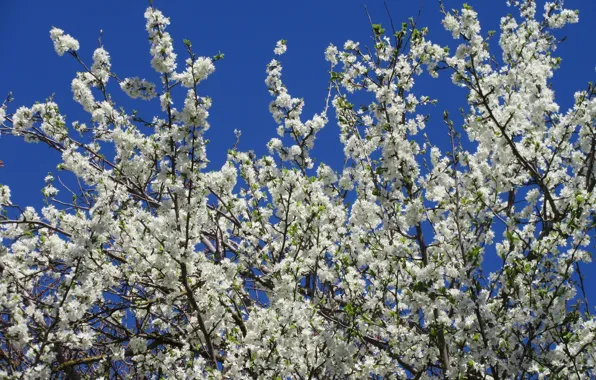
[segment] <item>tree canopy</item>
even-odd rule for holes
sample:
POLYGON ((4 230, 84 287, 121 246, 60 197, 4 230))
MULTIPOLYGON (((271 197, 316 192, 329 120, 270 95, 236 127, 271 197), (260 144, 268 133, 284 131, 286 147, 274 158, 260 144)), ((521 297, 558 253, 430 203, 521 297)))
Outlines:
POLYGON ((559 40, 554 31, 578 20, 578 13, 563 7, 562 1, 547 2, 540 8, 533 0, 510 0, 517 13, 502 17, 499 32, 482 32, 476 11, 465 3, 460 11, 442 8, 444 28, 454 36, 456 50, 435 44, 414 18, 390 26, 371 23, 372 45, 348 41, 341 47, 330 45, 325 52, 331 78, 319 113, 304 116, 304 100, 293 96, 282 80, 282 57, 290 43, 281 39, 274 48, 275 58, 267 65, 265 82, 272 99, 268 107, 278 128, 264 156, 232 146, 221 169, 209 168, 206 135, 212 99, 202 93, 201 83, 213 75, 223 54, 206 57, 195 55, 191 41, 184 40, 186 51, 175 53, 168 18, 151 5, 144 13, 156 81, 138 77, 121 78, 112 70, 110 53, 102 44, 88 62, 79 53, 79 41, 57 27, 49 32, 57 54, 75 59, 81 66, 71 84, 74 99, 88 115, 86 120, 68 121, 52 98, 29 106, 13 107, 10 95, 0 108, 0 133, 51 149, 63 158, 55 173, 47 175, 42 192, 46 205, 37 209, 11 202, 10 180, 0 186, 0 378, 35 378, 384 379, 435 378, 474 379, 544 378, 579 379, 595 377, 595 326, 580 268, 591 260, 592 241, 596 226, 596 88, 592 83, 575 93, 573 107, 563 110, 556 101, 551 79, 562 60, 555 55, 559 40), (467 90, 467 108, 461 110, 461 123, 446 109, 441 123, 448 133, 447 145, 422 132, 430 120, 423 107, 437 102, 416 89, 415 83, 422 77, 450 76, 453 85, 467 90), (341 168, 316 161, 312 151, 319 132, 330 125, 338 131, 344 154, 341 168), (115 103, 112 93, 119 91, 155 106, 153 113, 137 112, 115 103), (498 269, 489 271, 482 265, 486 255, 498 256, 498 269))

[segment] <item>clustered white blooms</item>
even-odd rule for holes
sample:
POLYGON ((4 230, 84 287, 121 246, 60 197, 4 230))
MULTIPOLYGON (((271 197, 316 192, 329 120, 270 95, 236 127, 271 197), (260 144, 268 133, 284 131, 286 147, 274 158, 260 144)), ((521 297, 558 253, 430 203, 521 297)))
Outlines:
POLYGON ((176 68, 176 59, 177 55, 174 53, 171 36, 165 30, 166 26, 170 23, 169 19, 164 16, 161 11, 151 7, 145 12, 146 25, 146 29, 149 34, 149 38, 151 42, 151 54, 153 58, 151 62, 154 69, 159 73, 172 73, 176 68))
MULTIPOLYGON (((497 64, 488 50, 492 40, 482 34, 476 12, 466 4, 461 11, 445 12, 444 27, 459 41, 454 53, 427 40, 427 30, 409 22, 389 37, 380 25, 373 25, 374 47, 369 50, 350 40, 340 49, 331 45, 324 54, 332 69, 327 101, 323 112, 303 122, 303 99, 292 97, 281 79, 281 62, 276 58, 267 67, 267 86, 274 99, 269 106, 280 135, 268 144, 270 154, 262 157, 233 148, 221 170, 207 170, 206 137, 211 99, 200 95, 198 84, 214 71, 216 58, 196 57, 187 42, 189 57, 183 72, 176 72, 176 58, 163 14, 151 7, 145 13, 151 45, 152 65, 161 77, 161 88, 137 76, 120 81, 120 88, 133 98, 161 98, 155 117, 129 115, 108 96, 106 82, 113 76, 107 51, 102 46, 93 55, 93 66, 78 73, 72 84, 74 97, 91 116, 91 125, 73 122, 73 129, 85 136, 77 141, 53 101, 7 112, 2 104, 0 131, 45 144, 63 156, 59 169, 73 173, 77 181, 62 183, 59 194, 54 174, 46 177, 46 206, 39 211, 11 203, 9 187, 0 185, 0 378, 56 378, 361 379, 452 378, 471 379, 549 378, 580 379, 596 377, 596 322, 587 305, 580 269, 588 261, 595 227, 596 193, 596 87, 577 92, 573 108, 562 112, 549 85, 560 60, 553 55, 558 42, 550 30, 578 20, 576 13, 563 8, 560 1, 546 3, 543 14, 537 16, 535 0, 514 0, 520 15, 502 18, 500 34, 501 64, 497 64), (454 84, 469 90, 463 131, 459 134, 446 111, 444 120, 451 147, 447 153, 421 134, 429 119, 419 109, 436 101, 414 91, 415 81, 426 70, 432 77, 449 72, 454 84), (333 108, 345 154, 345 165, 339 172, 324 164, 315 165, 310 155, 318 132, 328 123, 328 106, 333 108), (486 254, 500 257, 501 267, 488 274, 481 265, 486 254), (180 84, 188 89, 181 110, 176 109, 171 93, 180 84), (115 152, 111 160, 98 150, 109 143, 115 152), (460 143, 463 134, 471 140, 468 150, 460 143), (359 108, 350 101, 368 98, 359 108)), ((56 28, 50 32, 58 54, 78 51, 79 43, 56 28)), ((274 52, 279 56, 287 50, 286 41, 279 41, 274 52)))
POLYGON ((156 88, 155 84, 144 79, 141 79, 137 77, 132 78, 127 78, 123 80, 120 84, 121 89, 128 95, 133 99, 140 98, 146 100, 150 100, 156 97, 156 88))
POLYGON ((175 79, 180 81, 181 85, 188 88, 194 88, 201 81, 207 78, 210 74, 214 72, 215 68, 213 64, 212 59, 207 57, 200 57, 195 59, 191 57, 186 60, 187 69, 183 72, 179 74, 174 77, 175 79))
POLYGON ((50 32, 51 38, 54 43, 54 47, 57 54, 61 56, 65 53, 69 51, 75 52, 79 50, 79 45, 78 41, 68 34, 64 34, 64 30, 57 28, 52 28, 50 32))

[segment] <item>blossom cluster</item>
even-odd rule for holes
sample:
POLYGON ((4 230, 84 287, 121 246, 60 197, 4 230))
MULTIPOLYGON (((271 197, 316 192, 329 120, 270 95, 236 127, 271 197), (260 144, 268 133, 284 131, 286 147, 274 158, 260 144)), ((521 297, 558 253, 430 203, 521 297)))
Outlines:
POLYGON ((64 30, 57 28, 52 28, 50 32, 50 37, 54 43, 54 47, 57 54, 61 56, 65 53, 69 51, 75 52, 79 50, 79 45, 78 41, 68 34, 64 34, 64 30))

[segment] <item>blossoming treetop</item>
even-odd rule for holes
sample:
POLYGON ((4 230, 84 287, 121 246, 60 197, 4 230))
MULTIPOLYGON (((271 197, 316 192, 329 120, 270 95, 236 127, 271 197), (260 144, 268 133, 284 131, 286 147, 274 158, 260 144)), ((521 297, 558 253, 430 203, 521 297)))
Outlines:
MULTIPOLYGON (((206 137, 211 99, 202 95, 200 84, 212 74, 221 56, 197 57, 189 40, 182 69, 166 28, 170 20, 152 6, 145 13, 153 66, 160 79, 159 84, 137 77, 120 79, 111 69, 110 56, 104 47, 96 48, 89 66, 77 52, 80 43, 57 27, 50 32, 57 54, 71 56, 82 65, 72 82, 73 97, 90 116, 90 121, 68 123, 53 100, 11 110, 7 101, 0 109, 1 132, 48 146, 63 157, 58 169, 73 173, 76 180, 57 183, 53 175, 46 176, 45 207, 39 210, 11 203, 9 186, 0 186, 0 378, 204 378, 223 379, 441 378, 494 379, 548 377, 581 379, 595 376, 594 340, 596 328, 579 274, 580 263, 590 261, 589 247, 595 226, 596 88, 576 92, 574 106, 565 112, 556 104, 550 81, 561 60, 553 55, 558 42, 551 31, 578 20, 577 13, 563 8, 561 1, 547 2, 541 15, 532 0, 513 0, 520 15, 503 17, 498 43, 503 55, 497 60, 489 54, 492 33, 482 35, 476 12, 466 4, 461 11, 444 11, 444 26, 460 44, 454 53, 427 40, 427 30, 409 22, 390 32, 373 23, 374 46, 369 49, 349 40, 342 49, 330 45, 325 55, 332 72, 325 107, 309 119, 303 116, 303 100, 292 96, 282 80, 280 57, 268 64, 266 84, 273 99, 269 107, 278 128, 265 157, 233 148, 221 170, 207 170, 206 137), (450 75, 454 84, 470 91, 463 130, 456 128, 447 111, 444 118, 450 137, 450 150, 441 151, 431 137, 420 138, 428 119, 418 108, 435 100, 414 93, 415 80, 426 72, 431 76, 450 75), (345 156, 345 166, 338 171, 325 164, 315 165, 311 154, 318 132, 327 125, 334 114, 345 156), (118 86, 133 99, 160 100, 153 116, 125 112, 109 95, 118 86), (501 267, 491 273, 484 271, 481 263, 487 250, 500 256, 501 267), (373 95, 370 103, 354 106, 359 91, 373 95), (184 103, 174 104, 173 92, 186 91, 184 103), (463 134, 473 142, 467 150, 460 143, 463 134)), ((278 57, 286 51, 285 40, 274 48, 278 57)))

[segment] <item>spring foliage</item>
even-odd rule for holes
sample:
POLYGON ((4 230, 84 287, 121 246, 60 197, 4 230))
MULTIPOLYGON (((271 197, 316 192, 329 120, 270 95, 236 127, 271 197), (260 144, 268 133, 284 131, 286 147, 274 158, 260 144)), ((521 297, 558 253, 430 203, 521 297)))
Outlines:
POLYGON ((330 45, 324 54, 330 66, 329 96, 321 112, 308 118, 303 115, 303 100, 292 96, 282 80, 281 58, 288 44, 279 40, 267 69, 266 84, 273 99, 268 107, 278 127, 264 157, 232 148, 221 170, 207 169, 206 136, 211 99, 201 94, 201 83, 213 74, 221 56, 198 57, 187 40, 185 53, 175 53, 167 27, 170 20, 152 6, 144 13, 157 83, 139 77, 119 78, 111 69, 111 56, 103 46, 95 50, 90 65, 77 53, 80 42, 56 27, 50 33, 56 52, 76 59, 82 65, 72 82, 73 99, 90 115, 87 122, 68 122, 52 100, 14 109, 7 101, 0 109, 0 132, 53 148, 63 159, 58 169, 73 173, 75 180, 58 184, 53 174, 46 177, 45 206, 39 210, 12 204, 8 185, 0 186, 0 378, 89 378, 330 379, 455 378, 466 379, 551 378, 579 379, 595 376, 595 320, 588 308, 579 265, 590 261, 589 247, 595 230, 596 186, 596 87, 576 92, 573 108, 561 111, 549 83, 561 61, 554 54, 558 42, 551 31, 578 20, 578 13, 563 8, 561 1, 549 2, 540 10, 532 0, 511 0, 518 13, 501 18, 500 33, 482 33, 475 11, 467 4, 459 11, 443 9, 443 24, 459 45, 453 52, 428 40, 426 30, 411 21, 390 32, 373 23, 374 46, 368 49, 350 40, 341 48, 330 45), (421 132, 429 119, 418 109, 436 101, 413 90, 420 75, 446 75, 469 92, 462 129, 444 112, 451 146, 442 150, 421 132), (315 162, 311 154, 318 133, 332 120, 344 148, 345 166, 339 170, 315 162), (127 112, 114 103, 109 91, 122 91, 132 98, 157 105, 153 116, 127 112), (482 268, 483 257, 497 254, 499 269, 490 272, 482 268), (372 100, 357 107, 360 92, 372 100), (173 93, 183 93, 183 102, 175 103, 173 93))

